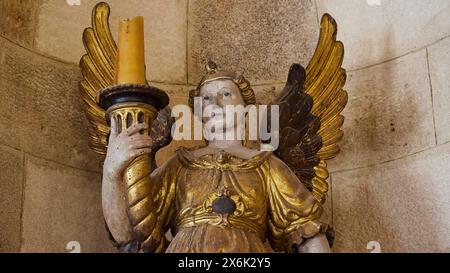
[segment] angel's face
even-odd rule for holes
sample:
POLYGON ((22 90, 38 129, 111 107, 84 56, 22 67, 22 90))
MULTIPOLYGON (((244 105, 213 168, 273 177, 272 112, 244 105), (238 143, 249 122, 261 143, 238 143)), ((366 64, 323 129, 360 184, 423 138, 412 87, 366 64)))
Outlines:
POLYGON ((242 120, 238 120, 234 122, 225 122, 227 118, 227 112, 229 116, 233 114, 233 121, 235 113, 231 111, 231 108, 226 106, 246 106, 238 87, 232 80, 216 80, 207 83, 202 86, 200 90, 200 95, 202 98, 203 122, 217 125, 224 128, 225 130, 235 128, 241 125, 242 120))

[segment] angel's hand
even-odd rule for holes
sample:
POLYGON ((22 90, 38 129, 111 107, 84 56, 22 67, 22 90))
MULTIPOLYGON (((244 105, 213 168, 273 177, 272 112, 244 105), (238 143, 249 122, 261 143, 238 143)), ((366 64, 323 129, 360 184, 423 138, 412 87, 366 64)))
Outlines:
POLYGON ((111 119, 111 130, 104 167, 104 173, 107 173, 111 177, 119 177, 134 159, 142 155, 151 153, 152 139, 146 134, 140 134, 139 132, 148 128, 148 124, 136 124, 118 134, 117 131, 117 124, 115 119, 111 119))

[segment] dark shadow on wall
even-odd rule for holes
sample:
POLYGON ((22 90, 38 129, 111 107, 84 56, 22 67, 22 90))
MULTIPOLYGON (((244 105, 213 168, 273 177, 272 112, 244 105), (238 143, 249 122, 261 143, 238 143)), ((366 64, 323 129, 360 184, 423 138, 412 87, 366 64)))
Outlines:
MULTIPOLYGON (((382 252, 417 252, 431 250, 419 248, 424 245, 417 244, 413 239, 419 240, 421 231, 433 234, 438 231, 430 230, 434 224, 426 224, 426 230, 423 223, 434 223, 427 209, 420 206, 420 202, 424 197, 419 188, 411 183, 418 183, 403 165, 392 163, 383 163, 366 169, 361 169, 362 177, 366 176, 366 202, 367 212, 365 222, 370 224, 363 234, 367 235, 367 242, 376 241, 380 243, 382 252), (389 170, 385 168, 391 166, 389 170)), ((368 96, 368 98, 374 98, 382 100, 381 102, 370 101, 366 117, 369 122, 366 145, 371 152, 380 149, 392 150, 390 145, 396 145, 404 139, 404 145, 408 145, 408 137, 420 130, 417 123, 406 124, 407 120, 401 120, 397 117, 398 109, 402 111, 408 111, 409 115, 418 115, 418 106, 416 101, 404 96, 404 100, 397 97, 394 103, 390 99, 400 95, 397 88, 407 88, 407 86, 399 86, 395 77, 399 77, 394 69, 398 66, 387 63, 379 75, 373 75, 373 79, 381 81, 373 85, 381 87, 376 90, 375 96, 368 96), (385 143, 380 143, 380 140, 385 140, 385 143), (397 125, 403 128, 397 129, 397 125), (378 104, 375 108, 374 103, 378 104)), ((395 38, 390 31, 385 40, 379 42, 379 46, 384 46, 385 56, 389 56, 389 50, 394 46, 392 42, 395 38)), ((437 236, 432 238, 427 242, 430 247, 438 244, 437 236)), ((358 247, 353 251, 370 251, 358 247)), ((375 163, 377 159, 375 155, 370 161, 375 163)), ((421 185, 425 187, 427 181, 422 181, 421 185)), ((414 81, 419 79, 410 79, 414 81)))

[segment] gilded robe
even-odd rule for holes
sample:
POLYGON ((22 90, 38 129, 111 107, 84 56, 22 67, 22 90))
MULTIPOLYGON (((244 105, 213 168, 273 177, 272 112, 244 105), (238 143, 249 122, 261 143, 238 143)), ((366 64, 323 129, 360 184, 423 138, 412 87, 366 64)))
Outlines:
POLYGON ((249 159, 242 159, 223 151, 216 154, 197 157, 187 148, 180 148, 166 163, 152 173, 151 178, 153 201, 162 235, 171 228, 174 237, 165 252, 198 252, 202 253, 213 252, 235 253, 240 252, 266 252, 264 241, 268 240, 274 251, 293 252, 292 244, 300 244, 306 239, 326 230, 326 225, 317 221, 321 213, 321 205, 285 164, 270 152, 263 152, 249 159), (214 203, 219 197, 234 205, 230 214, 215 208, 214 203))

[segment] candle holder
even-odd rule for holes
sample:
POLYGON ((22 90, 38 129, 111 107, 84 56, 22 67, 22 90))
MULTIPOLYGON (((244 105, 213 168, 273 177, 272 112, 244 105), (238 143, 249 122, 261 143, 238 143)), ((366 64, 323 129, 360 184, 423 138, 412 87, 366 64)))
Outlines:
MULTIPOLYGON (((155 87, 143 84, 119 84, 104 89, 100 91, 98 100, 100 105, 106 112, 108 122, 114 117, 117 122, 117 133, 120 133, 135 124, 148 124, 148 129, 138 132, 141 134, 146 134, 150 135, 152 121, 157 117, 158 111, 167 106, 169 102, 169 98, 165 92, 155 87)), ((130 207, 135 204, 135 200, 141 196, 151 196, 149 191, 151 168, 150 155, 142 155, 133 160, 123 173, 123 180, 125 183, 127 191, 126 198, 130 207)), ((129 211, 129 219, 133 226, 134 226, 143 219, 129 211)), ((138 229, 134 229, 138 237, 143 236, 138 229)), ((149 202, 148 209, 153 211, 153 207, 149 202)))
POLYGON ((140 84, 119 84, 104 89, 99 92, 99 105, 106 111, 107 121, 114 117, 117 121, 117 133, 120 133, 135 124, 146 123, 149 127, 149 129, 139 132, 142 134, 150 134, 150 127, 152 122, 156 117, 159 110, 163 109, 169 102, 169 98, 165 92, 153 86, 140 84))

